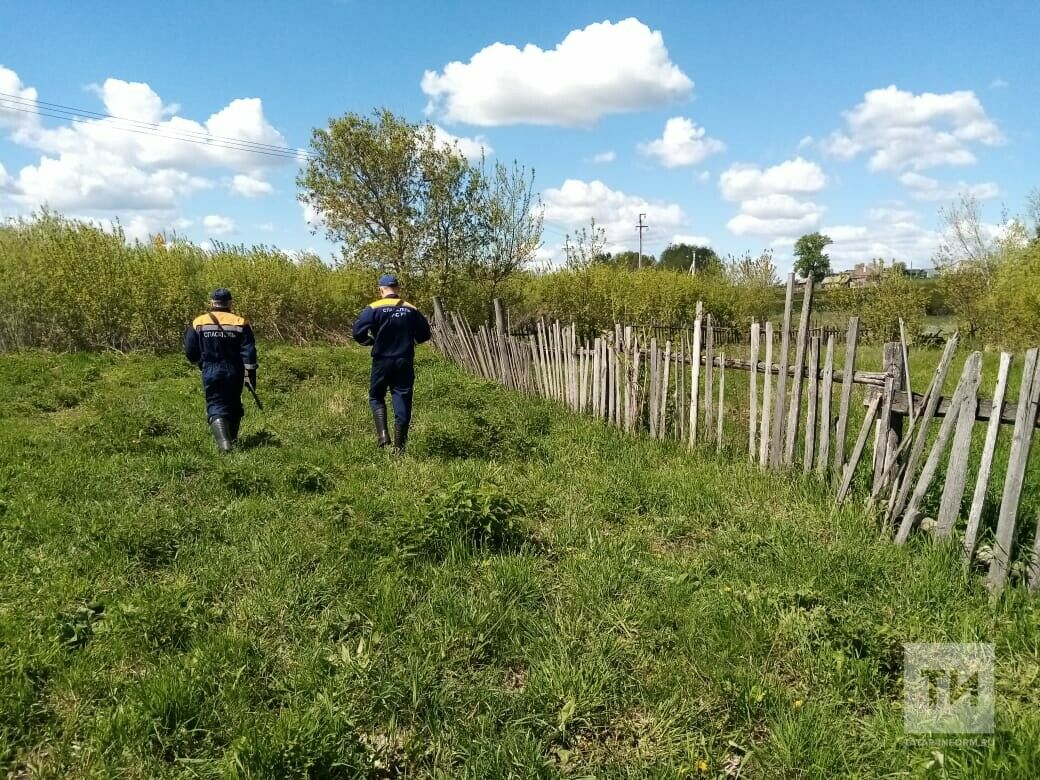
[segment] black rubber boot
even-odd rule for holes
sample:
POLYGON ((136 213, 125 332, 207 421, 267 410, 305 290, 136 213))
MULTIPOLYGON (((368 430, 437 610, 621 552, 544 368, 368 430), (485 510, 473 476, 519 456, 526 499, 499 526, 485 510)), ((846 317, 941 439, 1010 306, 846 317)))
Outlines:
POLYGON ((228 419, 229 425, 229 435, 232 445, 236 444, 238 439, 241 421, 241 417, 228 419))
POLYGON ((373 417, 378 446, 382 448, 391 444, 390 434, 388 430, 387 415, 387 408, 385 406, 377 408, 373 408, 373 417))
POLYGON ((408 433, 409 427, 408 423, 395 423, 394 440, 394 444, 393 448, 396 453, 404 453, 408 437, 408 433))
POLYGON ((229 418, 219 417, 215 417, 210 422, 210 427, 216 443, 219 452, 224 453, 230 452, 232 448, 232 439, 230 435, 231 428, 229 418))

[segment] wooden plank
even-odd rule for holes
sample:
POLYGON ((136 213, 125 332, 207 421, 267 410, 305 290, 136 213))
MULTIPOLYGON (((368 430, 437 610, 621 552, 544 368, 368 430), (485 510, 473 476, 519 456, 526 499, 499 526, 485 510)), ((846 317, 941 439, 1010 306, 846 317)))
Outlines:
POLYGON ((1040 513, 1038 513, 1037 522, 1037 527, 1033 545, 1028 564, 1027 581, 1029 591, 1034 594, 1040 590, 1040 513))
POLYGON ((821 340, 817 335, 811 338, 809 365, 809 380, 807 392, 807 407, 805 433, 803 465, 803 470, 806 474, 812 469, 815 456, 815 448, 819 387, 819 367, 821 340))
POLYGON ((890 375, 882 395, 882 404, 877 426, 873 458, 873 475, 871 493, 871 498, 876 498, 882 491, 887 460, 891 415, 891 406, 894 387, 895 377, 890 375))
POLYGON ((691 352, 691 386, 689 415, 687 421, 689 433, 689 447, 696 445, 697 435, 700 365, 701 344, 702 304, 698 301, 696 309, 696 314, 691 352))
POLYGON ((778 380, 775 393, 770 446, 770 466, 775 468, 780 465, 784 428, 784 417, 789 359, 791 318, 795 277, 794 273, 788 273, 784 312, 782 325, 778 380))
POLYGON ((1037 405, 1040 398, 1040 363, 1038 359, 1038 351, 1035 347, 1026 352, 1019 399, 1019 415, 1014 429, 993 547, 991 563, 987 581, 988 587, 994 592, 999 592, 1005 583, 1009 569, 1018 507, 1037 414, 1037 405))
POLYGON ((819 434, 819 451, 817 456, 816 471, 819 476, 825 477, 830 460, 830 445, 832 421, 831 416, 831 404, 833 392, 834 355, 835 347, 835 338, 833 333, 828 335, 821 393, 820 423, 819 434))
POLYGON ((801 410, 803 374, 802 369, 805 359, 806 346, 813 293, 813 281, 811 277, 804 284, 803 303, 796 346, 795 363, 794 361, 795 372, 788 412, 785 435, 784 464, 790 466, 793 462, 799 429, 801 410))
POLYGON ((507 387, 513 387, 513 378, 509 368, 506 350, 506 321, 505 312, 500 299, 494 298, 493 303, 495 322, 495 333, 499 358, 500 380, 507 387))
POLYGON ((843 368, 842 386, 835 435, 834 451, 832 469, 835 475, 841 474, 844 465, 846 437, 854 374, 854 368, 857 349, 859 321, 859 317, 852 317, 849 321, 846 340, 845 362, 843 368))
MULTIPOLYGON (((920 506, 936 473, 956 425, 957 413, 952 413, 944 419, 921 473, 920 477, 907 505, 900 525, 895 537, 896 544, 904 544, 918 519, 920 506)), ((962 409, 964 396, 972 382, 971 376, 975 369, 973 355, 965 364, 954 395, 957 410, 962 409)))
POLYGON ((723 360, 720 366, 719 373, 719 385, 718 396, 717 419, 716 442, 716 452, 721 452, 722 448, 723 440, 724 410, 725 386, 725 373, 724 352, 721 356, 723 360))
POLYGON ((974 415, 981 380, 982 360, 982 352, 976 352, 968 359, 974 363, 962 401, 962 406, 957 416, 957 423, 945 476, 945 482, 936 519, 936 535, 941 538, 949 537, 960 512, 966 481, 973 429, 975 424, 974 415))
POLYGON ((648 426, 650 438, 657 438, 658 428, 659 373, 658 375, 659 361, 658 347, 656 337, 651 337, 648 370, 649 391, 648 398, 648 426))
POLYGON ((894 501, 890 505, 886 514, 886 524, 892 522, 902 512, 914 483, 918 464, 923 454, 930 426, 934 417, 941 391, 959 341, 956 333, 947 343, 933 376, 921 416, 918 418, 913 442, 903 469, 902 479, 894 501))
POLYGON ((751 360, 752 366, 749 372, 749 433, 748 446, 749 456, 754 462, 756 454, 756 438, 758 419, 758 395, 757 391, 758 387, 757 377, 758 373, 760 326, 759 322, 753 322, 751 328, 751 360))
POLYGON ((665 438, 667 434, 667 416, 668 404, 669 384, 671 380, 671 365, 673 358, 672 354, 671 341, 666 339, 662 366, 663 376, 661 384, 660 399, 658 406, 659 421, 658 422, 658 438, 665 438))
MULTIPOLYGON (((900 338, 900 342, 905 378, 904 387, 907 392, 912 392, 912 387, 906 335, 904 322, 902 318, 899 318, 900 338)), ((911 403, 908 410, 909 423, 907 435, 911 435, 915 421, 914 408, 911 403)))
POLYGON ((681 335, 676 367, 676 415, 677 419, 676 438, 681 441, 685 439, 685 420, 686 410, 685 406, 686 392, 686 364, 685 359, 687 340, 685 330, 681 335))
POLYGON ((836 504, 840 505, 844 503, 849 493, 855 473, 875 421, 881 401, 880 396, 875 396, 871 401, 867 409, 865 418, 858 437, 846 465, 842 481, 837 492, 836 504))
POLYGON ((762 469, 768 468, 769 464, 772 405, 772 371, 773 349, 773 323, 768 320, 765 324, 765 359, 763 377, 763 396, 761 414, 761 425, 759 435, 759 464, 762 469))
POLYGON ((706 438, 710 441, 712 427, 714 422, 713 410, 714 394, 715 390, 714 381, 714 319, 709 313, 706 317, 705 334, 705 371, 704 394, 704 419, 706 438))
POLYGON ((1012 358, 1011 353, 1001 352, 992 404, 997 413, 991 417, 987 429, 972 501, 968 517, 968 522, 962 545, 965 558, 970 561, 974 553, 977 536, 984 507, 1000 426, 1000 411, 1004 401, 1012 358))

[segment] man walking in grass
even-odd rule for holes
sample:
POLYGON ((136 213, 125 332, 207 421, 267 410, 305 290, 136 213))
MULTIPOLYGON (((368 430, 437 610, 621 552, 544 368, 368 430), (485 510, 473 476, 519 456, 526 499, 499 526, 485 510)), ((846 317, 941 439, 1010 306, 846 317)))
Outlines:
POLYGON ((429 322, 416 307, 401 298, 398 279, 394 274, 380 276, 378 283, 380 298, 367 306, 356 319, 352 332, 353 338, 362 345, 371 346, 372 363, 369 396, 378 444, 381 448, 391 444, 387 421, 386 394, 389 388, 394 412, 394 430, 393 449, 398 452, 405 451, 411 415, 414 380, 414 346, 428 341, 431 335, 429 322))
POLYGON ((186 330, 184 336, 184 351, 188 360, 200 368, 207 406, 209 424, 219 451, 223 453, 230 451, 237 440, 241 419, 244 413, 241 397, 244 381, 256 392, 257 354, 253 332, 247 320, 231 311, 232 299, 230 291, 221 287, 212 293, 209 310, 196 318, 186 330))

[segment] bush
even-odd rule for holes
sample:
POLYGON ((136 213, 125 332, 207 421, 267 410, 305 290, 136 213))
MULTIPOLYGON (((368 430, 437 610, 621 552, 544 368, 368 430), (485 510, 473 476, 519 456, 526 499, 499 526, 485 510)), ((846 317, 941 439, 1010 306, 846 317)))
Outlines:
POLYGON ((47 213, 0 227, 0 349, 43 347, 58 349, 135 349, 166 350, 178 348, 185 325, 205 307, 209 291, 221 285, 233 289, 237 311, 251 320, 259 336, 298 342, 347 333, 357 312, 371 298, 372 274, 343 268, 333 269, 313 257, 299 259, 271 247, 219 246, 210 253, 190 244, 172 243, 163 248, 127 242, 121 231, 107 232, 95 226, 47 213))
POLYGON ((636 271, 596 266, 581 271, 563 270, 545 274, 523 274, 509 281, 504 289, 504 296, 509 304, 514 324, 545 318, 578 323, 581 327, 600 330, 612 328, 613 323, 682 325, 692 323, 697 302, 701 301, 721 326, 751 318, 740 289, 721 275, 693 275, 683 272, 653 269, 636 271))
POLYGON ((845 288, 833 291, 830 296, 836 308, 860 313, 863 329, 871 334, 874 339, 880 341, 894 341, 900 338, 899 319, 903 319, 909 339, 921 334, 930 292, 898 269, 889 269, 882 273, 877 283, 869 287, 855 288, 845 288))
POLYGON ((406 556, 441 561, 454 551, 479 550, 490 552, 503 552, 516 551, 532 538, 526 519, 529 512, 522 502, 505 493, 496 484, 484 482, 475 487, 460 481, 427 498, 415 516, 399 522, 395 530, 399 548, 406 556))
POLYGON ((998 265, 992 287, 985 300, 985 315, 982 319, 982 332, 988 343, 998 344, 1004 347, 1032 347, 1040 344, 1040 238, 1021 249, 1009 252, 1003 262, 998 265))

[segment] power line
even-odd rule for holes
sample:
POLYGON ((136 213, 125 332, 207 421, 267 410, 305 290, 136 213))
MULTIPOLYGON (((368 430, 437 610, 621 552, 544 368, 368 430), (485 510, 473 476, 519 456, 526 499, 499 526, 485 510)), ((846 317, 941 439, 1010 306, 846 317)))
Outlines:
POLYGON ((291 152, 287 147, 239 138, 217 135, 207 131, 196 131, 128 118, 50 102, 30 99, 8 93, 0 92, 0 98, 20 104, 34 110, 43 105, 47 111, 70 114, 75 118, 82 114, 92 118, 124 122, 158 132, 172 131, 180 135, 194 136, 202 139, 226 142, 253 147, 277 153, 291 152))
POLYGON ((20 98, 21 104, 16 103, 4 93, 0 93, 0 108, 25 114, 57 119, 82 124, 97 125, 106 120, 103 126, 124 132, 203 146, 266 156, 277 158, 298 160, 302 157, 313 158, 312 153, 252 141, 208 134, 202 134, 195 131, 184 131, 107 115, 99 115, 95 118, 82 118, 71 113, 72 109, 41 109, 20 98), (120 121, 139 124, 141 127, 127 127, 111 123, 120 121))

